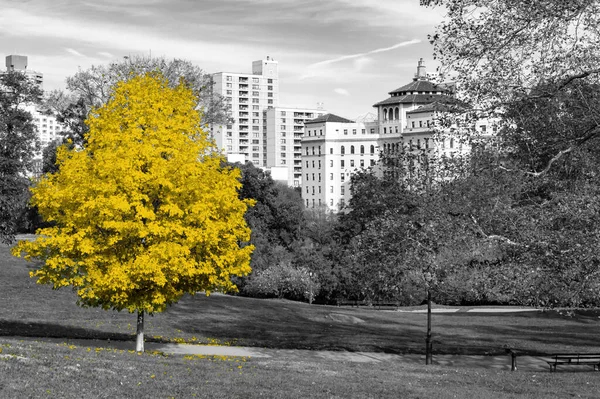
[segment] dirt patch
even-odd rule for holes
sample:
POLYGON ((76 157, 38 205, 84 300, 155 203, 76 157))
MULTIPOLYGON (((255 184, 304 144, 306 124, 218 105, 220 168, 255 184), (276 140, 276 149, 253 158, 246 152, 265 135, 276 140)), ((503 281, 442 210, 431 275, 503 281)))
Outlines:
POLYGON ((354 316, 344 314, 336 313, 331 313, 326 317, 333 321, 346 324, 358 324, 366 322, 364 320, 354 316))

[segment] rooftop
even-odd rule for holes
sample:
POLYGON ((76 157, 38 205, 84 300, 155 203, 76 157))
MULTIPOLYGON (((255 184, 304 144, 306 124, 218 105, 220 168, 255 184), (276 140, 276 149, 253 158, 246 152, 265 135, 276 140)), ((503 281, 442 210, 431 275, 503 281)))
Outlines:
POLYGON ((329 122, 350 123, 354 123, 354 121, 345 118, 329 113, 319 117, 311 120, 305 121, 305 124, 329 122))

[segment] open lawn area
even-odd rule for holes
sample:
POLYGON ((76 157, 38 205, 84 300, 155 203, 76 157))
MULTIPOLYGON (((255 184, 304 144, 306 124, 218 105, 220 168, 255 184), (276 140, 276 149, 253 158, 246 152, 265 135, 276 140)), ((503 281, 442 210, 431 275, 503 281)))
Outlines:
MULTIPOLYGON (((134 350, 135 314, 77 307, 75 294, 69 289, 53 290, 48 286, 37 285, 27 274, 36 265, 12 257, 7 247, 0 248, 0 397, 112 397, 371 397, 491 398, 502 397, 596 397, 600 383, 594 372, 570 372, 568 368, 557 373, 541 372, 536 373, 404 364, 386 361, 367 364, 312 359, 304 362, 276 359, 167 356, 149 353, 141 355, 124 351, 44 342, 43 337, 105 339, 130 341, 134 350), (30 341, 17 337, 36 337, 30 341)), ((424 353, 426 314, 314 305, 277 300, 262 300, 221 295, 185 297, 166 312, 147 318, 145 331, 148 341, 165 342, 174 341, 277 348, 317 349, 398 353, 424 353)), ((521 354, 541 355, 556 352, 600 352, 598 340, 598 311, 575 312, 475 313, 465 312, 433 314, 434 354, 504 354, 505 344, 513 347, 521 354)))

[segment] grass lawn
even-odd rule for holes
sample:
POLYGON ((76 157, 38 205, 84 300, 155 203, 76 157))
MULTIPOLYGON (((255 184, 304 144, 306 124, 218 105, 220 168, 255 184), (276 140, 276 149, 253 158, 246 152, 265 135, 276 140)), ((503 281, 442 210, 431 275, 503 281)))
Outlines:
POLYGON ((600 383, 596 373, 584 372, 530 373, 464 368, 406 365, 396 362, 387 362, 363 364, 325 360, 315 360, 290 362, 283 359, 166 356, 148 353, 141 355, 126 351, 106 350, 0 337, 0 397, 5 398, 195 398, 434 398, 530 398, 597 397, 600 383))
MULTIPOLYGON (((54 291, 48 286, 37 285, 27 274, 36 265, 12 257, 7 247, 0 246, 0 358, 0 397, 112 397, 362 397, 496 398, 501 397, 596 397, 600 383, 595 373, 562 371, 557 373, 504 372, 495 370, 406 365, 389 362, 370 364, 335 362, 330 360, 288 361, 273 358, 233 359, 165 356, 149 353, 142 355, 112 350, 99 350, 14 338, 18 336, 128 340, 134 350, 135 314, 77 307, 75 294, 68 289, 54 291)), ((426 315, 420 314, 314 305, 277 300, 263 300, 217 295, 209 296, 185 297, 166 312, 146 319, 147 340, 161 341, 216 342, 246 346, 404 353, 423 353, 426 315)), ((504 354, 504 345, 510 345, 522 354, 545 354, 564 351, 600 352, 597 336, 598 311, 577 312, 573 317, 553 311, 548 312, 478 314, 463 312, 433 315, 434 353, 475 354, 504 354)))

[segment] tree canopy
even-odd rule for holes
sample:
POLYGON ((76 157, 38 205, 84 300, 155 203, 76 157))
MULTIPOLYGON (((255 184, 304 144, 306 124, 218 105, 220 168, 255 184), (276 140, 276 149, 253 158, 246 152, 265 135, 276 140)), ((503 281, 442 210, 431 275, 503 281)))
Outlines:
POLYGON ((223 159, 204 130, 194 93, 183 83, 171 88, 169 82, 157 72, 138 76, 117 84, 107 103, 95 111, 87 121, 90 129, 85 148, 60 147, 57 154, 58 172, 44 176, 33 189, 32 203, 52 226, 40 230, 34 242, 19 242, 13 253, 44 260, 42 266, 31 274, 41 283, 52 284, 54 288, 72 286, 77 293, 80 305, 134 311, 139 314, 159 312, 186 293, 236 290, 230 276, 249 274, 252 245, 242 245, 250 240, 250 232, 243 215, 251 201, 238 200, 240 171, 223 165, 223 159))
POLYGON ((39 102, 42 94, 41 90, 22 73, 11 71, 0 75, 0 241, 8 243, 13 241, 17 226, 17 218, 22 212, 26 205, 28 197, 27 191, 29 184, 28 176, 32 174, 32 160, 39 148, 39 144, 32 116, 27 107, 39 102))
POLYGON ((163 57, 132 56, 106 65, 95 65, 86 70, 80 70, 74 75, 67 78, 67 92, 59 91, 54 91, 50 93, 46 102, 49 108, 58 113, 59 122, 65 124, 70 131, 70 138, 77 144, 82 144, 87 128, 84 122, 90 111, 105 104, 110 97, 112 88, 120 81, 125 81, 145 73, 160 72, 168 81, 169 86, 173 88, 180 84, 186 85, 195 94, 195 106, 203 113, 202 122, 205 125, 213 123, 222 124, 227 123, 229 117, 224 97, 214 91, 212 77, 187 60, 177 59, 168 60, 163 57))

